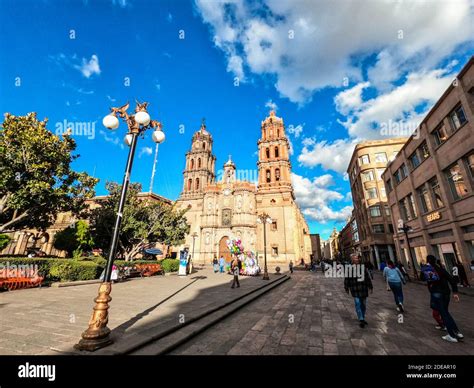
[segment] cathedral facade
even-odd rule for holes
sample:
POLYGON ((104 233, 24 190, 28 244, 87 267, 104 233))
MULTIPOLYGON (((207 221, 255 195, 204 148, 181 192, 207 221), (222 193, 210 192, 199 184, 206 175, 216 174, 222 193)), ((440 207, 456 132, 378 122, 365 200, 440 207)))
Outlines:
POLYGON ((308 226, 296 202, 291 181, 291 164, 289 160, 289 144, 282 119, 275 116, 273 111, 261 124, 261 137, 258 143, 258 184, 236 179, 236 167, 231 158, 223 165, 223 175, 216 180, 215 169, 216 157, 212 154, 213 140, 204 123, 192 138, 191 148, 186 154, 186 162, 183 174, 183 190, 175 205, 179 209, 187 209, 186 217, 191 227, 185 242, 179 249, 188 248, 194 263, 210 264, 214 256, 223 256, 230 262, 230 254, 226 243, 229 238, 240 238, 245 249, 255 252, 259 262, 263 264, 264 254, 264 237, 263 224, 257 223, 257 216, 265 213, 269 215, 272 222, 266 225, 267 260, 269 264, 285 264, 292 260, 296 265, 302 258, 308 263, 311 253, 311 244, 308 226))

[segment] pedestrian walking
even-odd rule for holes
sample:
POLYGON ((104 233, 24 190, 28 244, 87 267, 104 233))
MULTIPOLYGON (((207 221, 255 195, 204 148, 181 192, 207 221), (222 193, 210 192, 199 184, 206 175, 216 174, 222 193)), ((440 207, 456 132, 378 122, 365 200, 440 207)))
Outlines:
MULTIPOLYGON (((344 287, 346 292, 351 294, 354 299, 356 313, 359 321, 359 325, 362 329, 368 324, 365 318, 367 302, 369 291, 373 292, 373 285, 367 270, 364 265, 363 267, 362 276, 358 276, 358 271, 348 271, 350 276, 344 277, 344 287)), ((360 257, 356 254, 351 254, 352 265, 360 266, 360 257)))
POLYGON ((289 269, 291 274, 293 274, 293 264, 292 260, 290 260, 289 265, 289 269))
POLYGON ((406 284, 406 280, 401 272, 395 265, 392 260, 388 260, 387 265, 384 269, 383 274, 384 279, 386 280, 389 288, 392 291, 398 311, 402 313, 404 312, 403 301, 404 303, 403 288, 402 284, 406 284))
POLYGON ((458 279, 458 283, 463 287, 470 287, 465 269, 463 265, 458 261, 456 261, 456 263, 454 267, 453 268, 453 272, 455 267, 456 269, 456 274, 458 279))
POLYGON ((222 254, 219 260, 219 271, 220 273, 224 273, 225 264, 226 264, 224 257, 223 258, 222 254))
POLYGON ((235 285, 238 289, 240 286, 239 280, 239 276, 241 265, 241 264, 240 260, 236 257, 231 263, 231 271, 233 275, 233 279, 232 283, 231 288, 235 288, 235 285))
POLYGON ((216 256, 214 256, 213 261, 212 261, 214 273, 217 273, 219 270, 219 264, 218 260, 216 256))
POLYGON ((443 323, 446 328, 448 334, 441 337, 446 341, 455 343, 464 338, 457 326, 455 321, 449 311, 449 305, 451 293, 450 286, 453 293, 453 298, 455 302, 459 302, 459 298, 457 285, 452 276, 443 268, 436 263, 437 258, 432 255, 427 255, 427 264, 423 265, 421 268, 422 277, 427 281, 429 291, 431 296, 430 305, 439 312, 443 323))
POLYGON ((369 275, 372 280, 374 279, 373 275, 374 267, 372 263, 373 262, 368 261, 366 264, 366 267, 368 271, 369 275))

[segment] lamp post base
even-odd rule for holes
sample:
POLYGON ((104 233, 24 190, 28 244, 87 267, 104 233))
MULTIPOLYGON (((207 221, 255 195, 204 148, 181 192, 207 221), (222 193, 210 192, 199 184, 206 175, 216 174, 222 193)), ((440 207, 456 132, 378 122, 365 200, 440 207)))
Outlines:
POLYGON ((267 270, 265 268, 263 276, 263 278, 261 279, 266 280, 270 280, 269 275, 267 270))
POLYGON ((93 309, 94 310, 91 318, 89 322, 89 326, 87 330, 83 332, 82 337, 78 344, 74 345, 74 348, 78 350, 94 351, 107 346, 113 342, 110 338, 110 330, 107 326, 108 320, 108 316, 109 302, 113 299, 110 297, 111 289, 111 282, 104 282, 100 285, 97 298, 95 298, 95 305, 93 309))

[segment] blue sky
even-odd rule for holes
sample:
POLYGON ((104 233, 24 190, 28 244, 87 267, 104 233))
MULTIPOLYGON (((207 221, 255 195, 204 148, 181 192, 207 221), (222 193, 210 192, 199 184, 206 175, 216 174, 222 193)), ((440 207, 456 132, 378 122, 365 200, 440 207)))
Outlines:
MULTIPOLYGON (((41 118, 48 117, 51 131, 62 130, 64 122, 89 124, 94 133, 74 134, 80 156, 74 166, 101 179, 96 192, 103 195, 106 180, 121 181, 127 150, 123 143, 124 123, 114 132, 106 130, 100 122, 110 106, 118 106, 135 99, 150 102, 149 111, 153 118, 163 123, 167 141, 160 146, 154 191, 175 200, 181 191, 185 152, 189 149, 192 133, 199 128, 203 116, 214 139, 218 170, 230 154, 239 169, 255 170, 257 142, 260 132, 260 123, 273 105, 286 124, 293 150, 292 159, 295 193, 313 232, 326 238, 334 226, 342 227, 351 209, 350 188, 344 173, 354 145, 357 141, 382 137, 380 127, 393 122, 412 128, 441 94, 472 53, 472 11, 467 0, 420 2, 352 2, 266 0, 258 2, 234 1, 145 1, 134 0, 66 1, 4 0, 0 4, 0 47, 2 58, 0 69, 0 110, 18 115, 33 111, 41 118), (450 23, 438 23, 446 15, 450 15, 450 23)), ((141 182, 148 191, 152 165, 154 145, 149 133, 140 141, 131 181, 141 182)))

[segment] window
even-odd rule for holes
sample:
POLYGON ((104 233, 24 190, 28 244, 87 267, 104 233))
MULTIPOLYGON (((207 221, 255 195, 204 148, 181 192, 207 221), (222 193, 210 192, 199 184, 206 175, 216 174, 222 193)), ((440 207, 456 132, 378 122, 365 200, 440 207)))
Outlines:
POLYGON ((456 163, 448 169, 446 173, 449 184, 451 188, 452 193, 455 200, 465 196, 468 192, 467 188, 465 184, 464 178, 461 173, 459 165, 456 163))
POLYGON ((278 158, 279 156, 279 149, 277 145, 274 149, 275 157, 278 158))
POLYGON ((277 256, 278 254, 278 247, 272 247, 272 254, 273 256, 277 256))
POLYGON ((417 216, 417 212, 413 195, 411 194, 409 194, 407 198, 409 203, 411 213, 413 218, 416 218, 417 216))
POLYGON ((202 159, 198 158, 198 162, 197 165, 198 163, 198 168, 201 168, 201 160, 202 159))
POLYGON ((378 163, 387 163, 387 157, 386 153, 382 152, 383 153, 376 153, 375 156, 375 162, 378 163))
POLYGON ((373 233, 379 234, 381 233, 385 233, 385 229, 383 224, 373 224, 372 227, 373 233))
POLYGON ((382 198, 386 198, 386 192, 385 187, 380 187, 380 194, 382 198))
POLYGON ((192 189, 192 179, 189 179, 188 182, 187 187, 187 191, 193 190, 192 189))
POLYGON ((386 182, 386 186, 388 190, 388 192, 391 192, 393 189, 392 183, 391 179, 388 179, 386 182))
POLYGON ((377 197, 377 190, 374 186, 374 188, 368 188, 366 192, 367 194, 367 199, 376 199, 377 197))
POLYGON ((194 169, 194 159, 191 159, 190 164, 190 169, 194 169))
POLYGON ((389 230, 389 231, 392 235, 394 232, 393 224, 388 224, 389 230))
POLYGON ((417 192, 418 196, 420 200, 422 211, 424 214, 433 210, 429 193, 426 187, 424 186, 423 186, 419 188, 418 187, 417 192))
POLYGON ((275 171, 275 177, 276 181, 280 181, 280 170, 278 167, 275 171))
POLYGON ((363 155, 361 156, 360 156, 358 160, 359 164, 359 166, 366 164, 369 164, 370 162, 369 155, 363 155))
POLYGON ((425 140, 419 147, 420 157, 422 161, 430 157, 430 153, 426 142, 425 140))
POLYGON ((435 142, 438 146, 442 144, 447 140, 448 136, 444 123, 442 123, 432 132, 432 136, 434 137, 435 142))
POLYGON ((207 143, 203 142, 203 147, 204 151, 206 148, 206 144, 207 143))
POLYGON ((419 157, 417 153, 417 151, 415 151, 409 158, 410 164, 411 162, 412 169, 414 169, 419 166, 421 162, 420 161, 419 157))
POLYGON ((270 149, 268 148, 266 148, 266 157, 267 159, 270 158, 270 149))
POLYGON ((377 205, 369 207, 370 216, 373 217, 377 217, 381 216, 381 209, 379 205, 377 205))
POLYGON ((199 178, 196 178, 195 185, 195 189, 198 190, 199 190, 200 186, 200 182, 199 178))
POLYGON ((389 205, 384 205, 385 211, 386 216, 390 216, 391 215, 391 211, 389 205))
POLYGON ((394 177, 396 182, 399 183, 408 176, 408 173, 406 165, 403 163, 399 169, 394 173, 394 177))
POLYGON ((269 183, 271 182, 271 174, 270 170, 266 170, 266 182, 269 183))
POLYGON ((361 174, 363 182, 372 181, 374 180, 374 175, 373 170, 366 170, 368 171, 363 171, 361 174))
POLYGON ((399 201, 399 207, 401 218, 405 221, 410 221, 411 219, 411 217, 408 206, 408 201, 406 197, 399 201))
POLYGON ((271 225, 271 229, 272 231, 276 231, 277 229, 277 221, 272 221, 271 225))
POLYGON ((444 206, 444 205, 441 194, 439 183, 436 177, 434 177, 429 181, 429 185, 434 199, 434 204, 437 209, 444 206))
POLYGON ((454 131, 458 129, 467 122, 467 121, 462 105, 460 105, 454 109, 449 115, 451 126, 454 131))
POLYGON ((473 178, 474 180, 474 153, 467 157, 465 161, 466 161, 467 169, 470 173, 472 179, 473 178))
POLYGON ((377 180, 382 180, 382 174, 384 173, 385 169, 376 169, 376 172, 377 180))

